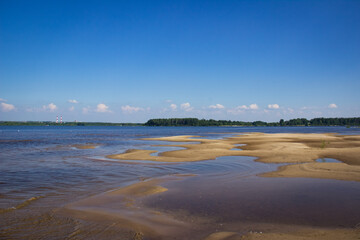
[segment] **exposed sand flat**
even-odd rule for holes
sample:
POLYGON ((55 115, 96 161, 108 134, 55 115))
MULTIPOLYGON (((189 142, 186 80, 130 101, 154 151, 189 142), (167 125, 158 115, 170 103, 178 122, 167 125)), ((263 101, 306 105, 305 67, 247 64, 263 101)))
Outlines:
POLYGON ((140 182, 129 186, 112 191, 107 194, 112 195, 125 195, 131 197, 142 197, 159 193, 167 191, 167 189, 161 186, 157 185, 160 181, 161 180, 155 179, 152 180, 140 182))
MULTIPOLYGON (((360 136, 349 136, 333 134, 277 134, 249 133, 243 135, 222 139, 202 139, 197 136, 178 136, 158 138, 149 138, 145 140, 154 140, 176 142, 199 142, 199 144, 190 144, 170 145, 172 146, 186 148, 183 150, 177 150, 160 153, 158 157, 149 155, 157 151, 151 150, 132 149, 121 154, 109 155, 107 158, 129 160, 147 160, 165 162, 183 162, 207 160, 223 156, 253 156, 258 158, 256 161, 267 163, 310 163, 306 164, 279 167, 279 171, 263 174, 263 176, 272 177, 302 177, 323 178, 360 181, 360 136), (315 161, 320 158, 334 158, 343 162, 334 164, 326 163, 316 163, 315 161), (237 144, 247 144, 238 148, 237 144), (231 150, 235 148, 241 149, 242 151, 231 150)), ((157 146, 165 146, 163 145, 154 145, 157 146)))
POLYGON ((282 166, 276 171, 262 174, 261 176, 268 177, 299 177, 316 178, 333 179, 355 181, 360 181, 360 166, 353 166, 343 163, 320 163, 316 162, 314 163, 310 163, 291 165, 282 166))
POLYGON ((142 235, 151 236, 151 239, 159 239, 165 235, 171 236, 179 234, 183 228, 190 228, 189 224, 175 219, 171 216, 161 212, 142 206, 142 200, 149 196, 158 194, 169 190, 159 185, 163 182, 178 180, 194 175, 172 175, 162 178, 152 179, 135 183, 128 186, 95 196, 81 200, 72 204, 67 205, 60 213, 73 216, 80 219, 103 222, 108 221, 118 225, 122 228, 133 229, 136 233, 132 239, 143 239, 142 235))

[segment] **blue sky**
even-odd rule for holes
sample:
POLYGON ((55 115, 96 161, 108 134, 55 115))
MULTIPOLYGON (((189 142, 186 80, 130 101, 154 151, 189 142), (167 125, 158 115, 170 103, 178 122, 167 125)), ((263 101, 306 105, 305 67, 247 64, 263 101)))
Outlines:
POLYGON ((57 115, 68 121, 144 122, 150 118, 169 117, 194 117, 251 121, 255 120, 274 121, 299 117, 360 117, 359 93, 360 80, 360 1, 15 1, 5 0, 0 2, 0 120, 55 120, 57 115))

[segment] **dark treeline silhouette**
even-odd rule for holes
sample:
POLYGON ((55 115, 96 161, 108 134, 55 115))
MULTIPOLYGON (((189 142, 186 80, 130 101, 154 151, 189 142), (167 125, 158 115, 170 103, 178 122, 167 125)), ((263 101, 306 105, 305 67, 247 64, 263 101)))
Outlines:
POLYGON ((285 121, 282 119, 278 122, 271 122, 269 123, 261 121, 247 122, 241 121, 219 120, 215 120, 211 119, 209 120, 193 118, 169 118, 167 119, 151 119, 146 122, 144 126, 360 126, 360 118, 316 118, 309 120, 302 118, 292 119, 285 121))
POLYGON ((303 118, 291 119, 286 121, 282 119, 278 122, 272 122, 256 121, 252 122, 238 121, 206 119, 188 118, 179 118, 157 119, 152 119, 148 120, 145 124, 141 123, 117 123, 95 122, 71 122, 59 123, 48 121, 0 121, 0 126, 360 126, 360 117, 355 118, 316 118, 309 120, 303 118))

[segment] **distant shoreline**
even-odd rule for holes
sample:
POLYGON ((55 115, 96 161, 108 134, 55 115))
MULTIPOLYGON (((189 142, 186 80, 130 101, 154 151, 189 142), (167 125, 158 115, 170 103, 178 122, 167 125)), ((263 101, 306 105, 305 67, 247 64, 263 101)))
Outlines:
POLYGON ((269 122, 259 121, 247 122, 241 121, 221 120, 189 118, 173 118, 151 119, 144 123, 120 123, 98 122, 68 122, 58 123, 50 121, 0 121, 0 126, 153 126, 151 127, 160 126, 193 126, 197 127, 202 126, 236 127, 255 127, 260 126, 262 127, 267 126, 271 127, 294 126, 360 126, 360 117, 354 117, 352 118, 316 118, 309 120, 303 118, 299 118, 287 120, 280 119, 280 122, 269 122))

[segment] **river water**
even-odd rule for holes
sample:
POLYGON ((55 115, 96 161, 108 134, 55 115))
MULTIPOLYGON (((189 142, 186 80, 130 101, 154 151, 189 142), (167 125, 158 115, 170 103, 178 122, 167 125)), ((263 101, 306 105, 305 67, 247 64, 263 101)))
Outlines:
POLYGON ((212 225, 222 226, 240 222, 286 223, 330 227, 352 227, 360 221, 360 184, 356 182, 312 179, 273 179, 258 177, 258 173, 275 170, 278 165, 254 162, 254 157, 222 157, 214 160, 186 163, 163 163, 124 161, 120 162, 104 158, 106 155, 120 153, 130 149, 148 149, 162 151, 177 150, 168 142, 140 140, 144 138, 180 135, 198 135, 207 138, 222 138, 246 132, 285 133, 314 133, 333 132, 343 134, 360 134, 360 128, 330 127, 148 127, 68 127, 60 126, 40 127, 0 127, 0 239, 134 239, 133 232, 129 231, 110 229, 108 225, 91 221, 85 222, 73 217, 65 217, 55 212, 71 203, 140 181, 144 179, 157 178, 177 174, 193 174, 197 176, 180 181, 166 183, 168 188, 178 189, 148 199, 144 204, 159 211, 184 213, 201 218, 209 218, 212 225), (78 149, 73 145, 96 145, 95 149, 78 149), (153 144, 168 144, 169 147, 153 148, 153 144), (339 202, 347 202, 339 207, 339 202))

